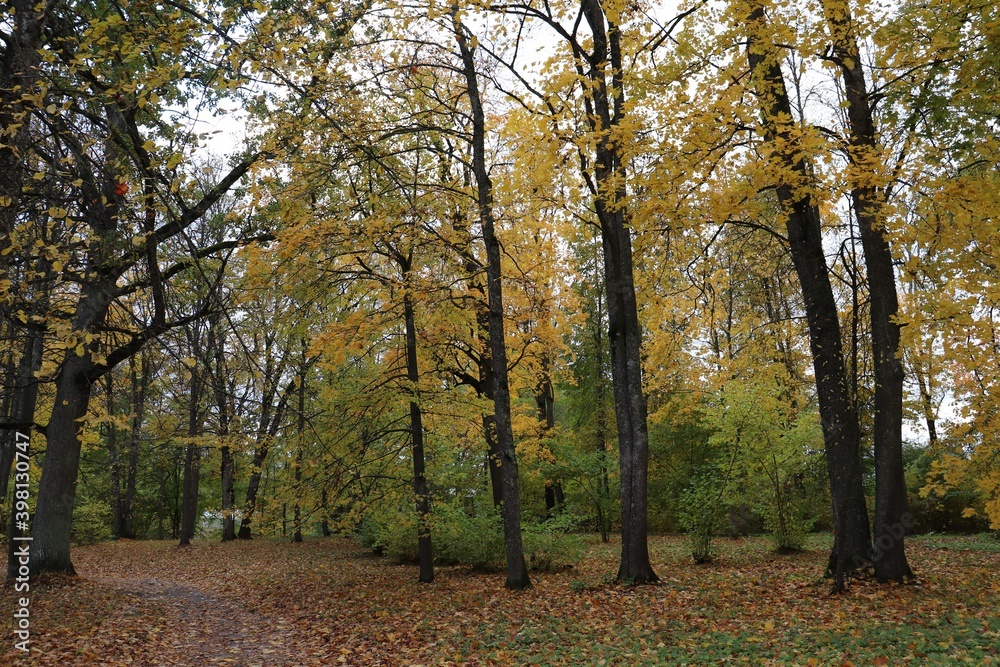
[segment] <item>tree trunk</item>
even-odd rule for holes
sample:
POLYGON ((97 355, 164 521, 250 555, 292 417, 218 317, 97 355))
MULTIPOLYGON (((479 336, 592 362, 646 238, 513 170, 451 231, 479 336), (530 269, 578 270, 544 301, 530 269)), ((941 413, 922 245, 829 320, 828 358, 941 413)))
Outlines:
POLYGON ((793 188, 789 181, 794 178, 806 184, 814 181, 805 159, 795 154, 796 145, 791 135, 791 108, 776 50, 771 43, 764 11, 760 5, 751 5, 747 51, 751 74, 762 112, 765 138, 782 166, 789 174, 776 188, 779 203, 785 216, 790 252, 800 284, 807 316, 832 497, 835 539, 828 570, 837 578, 837 589, 843 589, 843 574, 868 564, 871 541, 862 477, 859 424, 843 356, 839 319, 823 248, 820 214, 805 188, 793 188))
POLYGON ((36 93, 45 27, 57 3, 40 4, 30 0, 12 0, 7 6, 5 22, 4 45, 0 62, 0 124, 7 136, 0 146, 0 198, 7 199, 0 209, 0 252, 0 267, 0 274, 8 275, 9 251, 17 216, 22 209, 21 203, 24 178, 28 170, 27 157, 30 153, 32 113, 24 100, 36 93))
POLYGON ((272 417, 270 410, 270 405, 274 398, 273 394, 266 398, 257 431, 257 441, 251 466, 251 471, 246 494, 243 513, 237 539, 246 540, 252 539, 252 524, 256 510, 257 499, 261 483, 263 469, 269 449, 271 440, 276 436, 284 416, 289 392, 294 387, 294 383, 290 383, 279 399, 278 404, 272 417))
POLYGON ((236 540, 235 521, 235 492, 234 488, 235 480, 234 460, 229 444, 231 418, 230 401, 230 394, 227 388, 227 379, 228 375, 226 365, 225 335, 219 323, 218 318, 213 316, 210 321, 210 335, 213 339, 214 362, 211 375, 212 388, 218 413, 218 437, 221 444, 220 451, 220 473, 222 501, 221 505, 222 517, 222 542, 236 540))
MULTIPOLYGON (((96 342, 84 345, 82 357, 74 348, 67 351, 55 382, 56 387, 50 419, 46 429, 46 450, 42 474, 39 484, 34 525, 31 566, 32 573, 55 572, 75 573, 70 557, 72 520, 81 444, 79 438, 80 423, 87 413, 94 383, 97 379, 92 355, 96 352, 96 342)), ((114 294, 114 285, 103 281, 87 285, 77 305, 72 329, 77 332, 92 332, 103 323, 114 294)))
MULTIPOLYGON (((30 460, 30 441, 32 428, 28 425, 33 423, 37 404, 38 384, 33 374, 42 366, 44 337, 40 331, 28 330, 21 357, 17 366, 17 374, 11 402, 11 410, 14 421, 22 425, 11 432, 10 445, 10 458, 2 472, 4 479, 4 493, 2 497, 6 499, 7 485, 11 467, 20 452, 22 461, 30 460)), ((11 507, 9 527, 7 538, 7 580, 17 578, 19 561, 15 551, 22 544, 18 538, 26 536, 28 532, 18 518, 16 500, 11 507)))
POLYGON ((132 388, 132 419, 125 471, 125 485, 124 494, 120 502, 120 511, 118 527, 118 536, 129 539, 135 539, 134 510, 140 449, 140 433, 144 423, 148 390, 152 380, 152 369, 147 355, 140 355, 138 362, 141 366, 141 370, 137 371, 135 358, 130 358, 130 373, 132 388))
POLYGON ((503 486, 503 522, 507 572, 506 587, 517 590, 528 588, 531 584, 524 556, 521 530, 519 477, 511 421, 507 358, 505 343, 501 260, 499 243, 495 235, 492 184, 485 162, 485 118, 479 88, 473 48, 455 10, 453 17, 455 33, 460 49, 472 113, 473 135, 473 169, 477 186, 477 199, 487 259, 486 269, 489 310, 489 344, 492 366, 497 445, 503 486))
POLYGON ((641 335, 636 302, 631 241, 626 200, 627 171, 615 135, 608 129, 620 126, 624 118, 624 87, 619 29, 613 19, 605 14, 599 0, 581 0, 581 11, 593 35, 593 47, 585 73, 591 85, 588 94, 588 117, 591 131, 599 134, 595 151, 593 196, 602 238, 605 289, 608 306, 609 339, 612 377, 619 444, 622 550, 617 580, 632 583, 648 583, 658 581, 650 563, 648 549, 648 433, 646 400, 643 392, 641 360, 641 335))
MULTIPOLYGON (((198 509, 201 455, 201 446, 191 441, 186 447, 184 473, 180 546, 188 546, 195 535, 198 519, 198 509)), ((200 408, 202 381, 194 369, 191 369, 191 384, 189 398, 189 412, 188 437, 193 439, 201 435, 201 425, 200 408)), ((191 347, 197 347, 197 342, 191 347)))
POLYGON ((401 264, 404 276, 405 290, 404 299, 405 340, 407 376, 413 395, 409 403, 411 448, 413 468, 413 486, 418 517, 418 543, 419 583, 431 583, 434 578, 432 545, 430 527, 430 498, 425 471, 422 414, 418 397, 419 370, 417 360, 417 344, 414 312, 408 277, 410 273, 410 261, 407 257, 401 264))
POLYGON ((896 319, 899 308, 891 249, 884 230, 885 219, 884 196, 871 182, 871 170, 880 163, 870 99, 848 4, 824 0, 823 6, 832 34, 834 56, 839 67, 846 97, 850 130, 849 157, 853 166, 866 172, 852 186, 852 204, 858 224, 864 253, 870 297, 870 322, 875 379, 874 442, 876 485, 873 556, 876 578, 882 581, 900 581, 914 576, 905 556, 904 533, 914 523, 908 507, 902 449, 902 428, 904 371, 900 348, 900 327, 896 319))

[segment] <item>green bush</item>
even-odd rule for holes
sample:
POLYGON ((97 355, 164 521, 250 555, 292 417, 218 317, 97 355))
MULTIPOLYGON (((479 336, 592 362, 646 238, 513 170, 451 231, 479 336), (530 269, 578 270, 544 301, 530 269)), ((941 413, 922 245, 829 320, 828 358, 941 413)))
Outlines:
MULTIPOLYGON (((485 571, 499 571, 505 567, 505 552, 502 519, 499 513, 490 509, 471 516, 463 507, 443 503, 433 506, 431 532, 435 561, 439 565, 462 565, 485 571)), ((564 514, 543 522, 527 521, 522 524, 522 535, 526 561, 529 568, 537 570, 553 570, 565 568, 579 560, 585 548, 581 537, 571 533, 579 523, 579 517, 564 514)), ((415 511, 394 510, 367 516, 361 523, 357 536, 362 546, 399 563, 413 563, 417 561, 417 532, 415 511)))
POLYGON ((693 475, 689 486, 682 494, 679 509, 679 521, 688 534, 692 556, 697 564, 706 563, 713 561, 712 539, 716 532, 722 528, 726 507, 722 501, 723 484, 711 470, 703 469, 693 475))
POLYGON ((584 543, 580 535, 573 533, 585 518, 567 513, 563 513, 543 522, 522 523, 522 534, 526 561, 530 569, 542 571, 554 571, 570 567, 582 558, 585 548, 584 543))
POLYGON ((73 520, 71 536, 72 542, 79 545, 86 545, 112 539, 111 525, 113 520, 112 509, 105 503, 88 500, 73 509, 73 520))

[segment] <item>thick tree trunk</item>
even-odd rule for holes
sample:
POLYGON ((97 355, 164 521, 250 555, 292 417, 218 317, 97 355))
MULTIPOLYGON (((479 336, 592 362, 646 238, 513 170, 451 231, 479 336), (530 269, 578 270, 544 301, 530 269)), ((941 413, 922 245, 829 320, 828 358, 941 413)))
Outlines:
POLYGON ((44 465, 39 485, 33 534, 31 568, 33 575, 44 571, 76 574, 70 557, 72 518, 80 453, 79 422, 86 415, 91 394, 92 384, 86 375, 90 362, 72 352, 67 357, 56 381, 56 391, 51 417, 46 429, 47 444, 44 465))
POLYGON ((891 249, 884 230, 885 216, 882 193, 873 184, 871 171, 880 161, 870 100, 848 3, 824 0, 823 5, 832 34, 834 56, 839 67, 846 97, 850 130, 849 155, 853 167, 864 172, 852 185, 852 202, 860 233, 865 260, 870 300, 870 322, 875 381, 874 443, 876 486, 873 557, 876 578, 882 581, 899 581, 914 577, 905 555, 904 534, 914 524, 908 507, 902 449, 902 428, 904 371, 900 348, 900 327, 896 319, 899 309, 891 249))
MULTIPOLYGON (((43 572, 59 572, 74 573, 70 552, 73 510, 81 447, 79 436, 80 422, 87 413, 94 383, 97 379, 92 359, 96 346, 96 342, 85 345, 82 357, 74 349, 68 350, 56 380, 56 387, 50 419, 46 429, 46 450, 42 473, 39 484, 33 533, 31 568, 32 574, 43 572)), ((77 305, 73 329, 78 332, 91 332, 103 323, 113 296, 114 284, 99 282, 86 286, 77 305)))
MULTIPOLYGON (((426 478, 422 418, 418 395, 419 370, 417 360, 417 347, 415 319, 411 294, 408 290, 404 295, 405 340, 407 375, 414 397, 409 401, 411 447, 413 470, 413 484, 418 522, 418 543, 419 583, 431 583, 434 578, 432 545, 430 527, 430 495, 426 478)), ((405 283, 410 271, 410 261, 407 257, 401 264, 405 283)))
MULTIPOLYGON (((0 199, 6 200, 0 207, 0 251, 9 250, 17 217, 21 209, 23 183, 28 169, 28 158, 31 141, 32 113, 24 100, 37 92, 38 73, 46 24, 59 3, 40 4, 30 0, 13 0, 7 4, 5 24, 4 46, 0 63, 0 124, 7 136, 0 146, 0 199)), ((10 252, 0 252, 0 274, 7 274, 10 252)))
POLYGON ((613 19, 605 14, 599 0, 581 0, 581 10, 593 34, 593 49, 587 63, 586 75, 590 81, 588 116, 592 131, 599 132, 594 161, 594 202, 601 229, 606 297, 608 304, 609 341, 619 446, 622 550, 617 580, 632 583, 654 582, 658 580, 649 560, 647 507, 648 449, 647 406, 642 384, 641 337, 635 292, 631 239, 626 202, 627 172, 616 139, 608 128, 619 127, 624 117, 624 88, 619 30, 613 19))
MULTIPOLYGON (((18 457, 22 461, 30 461, 32 428, 28 425, 33 423, 37 403, 38 385, 34 375, 42 364, 44 339, 41 332, 29 330, 25 340, 21 358, 17 366, 17 374, 11 404, 11 416, 22 426, 11 431, 10 443, 10 458, 2 472, 4 479, 4 499, 7 492, 7 483, 10 473, 10 468, 18 457)), ((7 538, 7 576, 9 580, 17 577, 19 561, 15 551, 22 544, 18 538, 28 535, 17 513, 16 497, 11 507, 9 527, 7 538)))
POLYGON ((776 186, 777 197, 786 221, 790 252, 801 287, 807 318, 830 481, 835 531, 835 540, 828 570, 837 577, 837 588, 843 588, 843 574, 868 564, 871 544, 860 457, 860 438, 858 417, 852 396, 843 355, 838 313, 831 285, 823 245, 819 210, 811 200, 806 187, 795 188, 789 183, 794 179, 806 184, 813 181, 805 159, 795 155, 796 145, 791 136, 793 116, 776 50, 770 42, 767 23, 762 7, 755 5, 748 18, 749 33, 747 51, 751 74, 761 108, 766 139, 787 176, 776 186))
POLYGON ((528 588, 531 584, 524 556, 521 529, 519 476, 511 420, 507 359, 505 341, 501 259, 499 243, 495 234, 492 185, 485 159, 485 118, 480 93, 473 49, 465 29, 457 19, 457 9, 453 17, 455 33, 461 53, 465 78, 472 112, 473 136, 473 172, 476 178, 477 198, 487 260, 486 268, 489 311, 489 343, 492 366, 497 445, 503 486, 503 522, 507 572, 506 587, 517 590, 528 588))

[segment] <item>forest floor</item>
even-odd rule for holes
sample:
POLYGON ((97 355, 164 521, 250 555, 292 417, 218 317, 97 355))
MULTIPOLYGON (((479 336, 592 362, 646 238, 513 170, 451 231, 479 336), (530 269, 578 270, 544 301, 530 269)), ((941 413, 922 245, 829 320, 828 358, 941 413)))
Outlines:
POLYGON ((761 665, 1000 665, 1000 542, 990 536, 934 536, 908 540, 909 561, 919 576, 916 584, 884 586, 855 578, 845 596, 834 596, 821 576, 829 541, 814 537, 806 553, 774 555, 766 538, 719 541, 720 558, 708 567, 692 563, 683 537, 652 537, 651 554, 661 585, 629 588, 611 582, 617 563, 617 546, 592 540, 584 562, 560 573, 533 573, 534 588, 525 592, 504 591, 502 577, 454 567, 437 568, 435 584, 418 585, 416 567, 395 565, 361 551, 351 539, 329 538, 297 545, 273 540, 233 543, 199 541, 185 549, 171 543, 123 541, 73 549, 79 577, 50 577, 31 586, 31 653, 16 651, 10 629, 16 596, 9 586, 0 594, 0 610, 5 618, 0 663, 5 666, 64 667, 84 665, 292 667, 314 665, 702 665, 726 663, 761 665))

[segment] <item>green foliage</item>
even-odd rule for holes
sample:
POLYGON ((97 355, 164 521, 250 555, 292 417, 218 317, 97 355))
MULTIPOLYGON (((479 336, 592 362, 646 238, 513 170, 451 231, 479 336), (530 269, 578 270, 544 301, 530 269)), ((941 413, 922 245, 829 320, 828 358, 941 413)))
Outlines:
POLYGON ((111 528, 113 517, 111 508, 107 503, 87 499, 73 509, 72 542, 79 545, 87 545, 111 539, 112 535, 111 528))
MULTIPOLYGON (((501 514, 490 509, 471 514, 461 507, 446 503, 434 505, 432 512, 432 540, 436 564, 444 565, 462 565, 483 571, 498 571, 506 567, 501 514)), ((526 560, 530 569, 545 571, 559 570, 570 566, 582 557, 585 544, 580 536, 573 533, 582 518, 564 513, 545 521, 525 521, 522 525, 522 535, 526 560)), ((400 509, 367 515, 360 525, 357 536, 361 545, 398 563, 412 563, 417 561, 417 525, 415 512, 400 509)))
POLYGON ((776 549, 780 551, 798 551, 802 549, 806 534, 813 529, 825 506, 823 491, 824 479, 818 454, 822 447, 823 437, 815 412, 810 409, 797 409, 797 405, 808 405, 804 396, 797 396, 780 369, 771 369, 770 373, 760 373, 752 382, 732 381, 727 385, 720 401, 710 409, 707 420, 716 429, 711 439, 726 452, 733 474, 732 485, 737 488, 732 499, 749 504, 770 532, 776 549))
POLYGON ((726 508, 723 502, 725 487, 724 481, 717 472, 710 468, 702 468, 692 476, 689 486, 681 495, 678 516, 680 523, 688 535, 691 554, 696 563, 708 563, 714 559, 712 544, 713 536, 722 528, 726 508))

